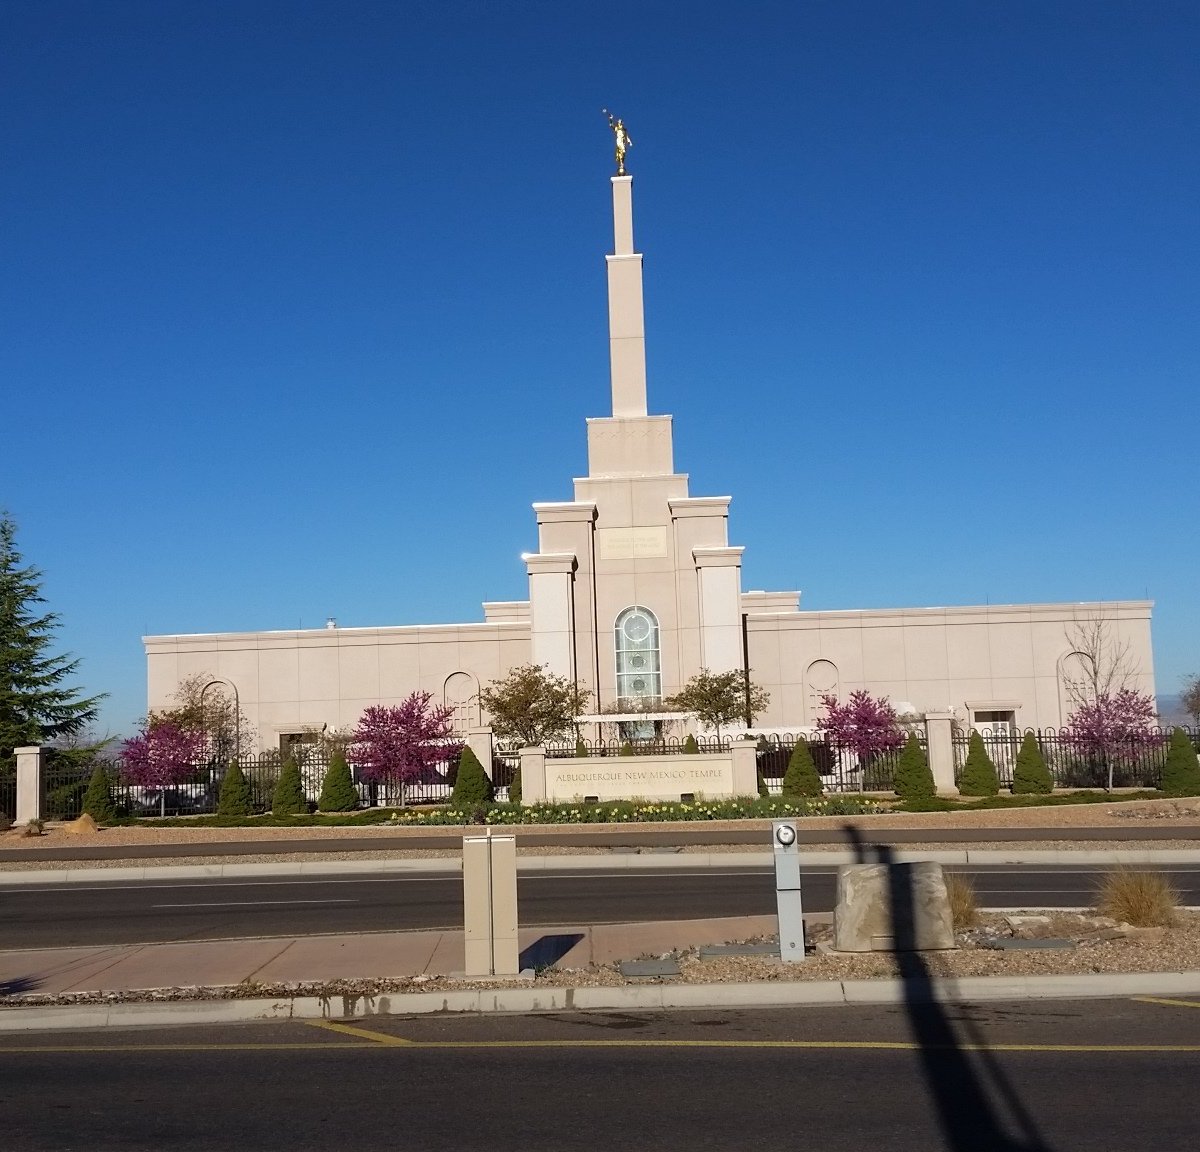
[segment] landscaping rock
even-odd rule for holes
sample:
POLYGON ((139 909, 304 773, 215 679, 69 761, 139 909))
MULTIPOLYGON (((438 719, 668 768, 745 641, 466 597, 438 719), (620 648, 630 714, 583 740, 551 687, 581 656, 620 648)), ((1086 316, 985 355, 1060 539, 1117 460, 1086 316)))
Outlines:
POLYGON ((941 866, 933 861, 903 864, 867 864, 841 866, 838 871, 837 900, 834 915, 834 949, 847 952, 894 951, 899 947, 915 950, 941 950, 955 948, 951 911, 941 866))
POLYGON ((67 823, 62 827, 64 831, 71 834, 94 834, 98 832, 99 828, 96 822, 90 814, 85 812, 74 820, 67 823))
POLYGON ((1051 919, 1048 915, 1032 914, 1030 915, 1008 915, 1004 917, 1015 938, 1032 939, 1048 937, 1051 933, 1051 919))

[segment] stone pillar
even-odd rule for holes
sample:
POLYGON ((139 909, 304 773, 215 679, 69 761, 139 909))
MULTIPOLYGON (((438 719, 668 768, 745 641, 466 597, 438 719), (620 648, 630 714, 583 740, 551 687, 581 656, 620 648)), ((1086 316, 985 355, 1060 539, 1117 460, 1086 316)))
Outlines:
POLYGON ((643 293, 642 280, 642 256, 633 251, 632 200, 632 176, 612 177, 614 221, 614 254, 606 256, 608 279, 612 412, 614 417, 643 417, 647 415, 643 293))
POLYGON ((693 548, 693 558, 698 576, 701 644, 701 665, 714 673, 744 668, 741 608, 740 567, 743 547, 726 547, 693 548))
POLYGON ((16 767, 16 824, 27 824, 32 820, 42 819, 45 806, 44 749, 40 746, 15 747, 16 767))
POLYGON ((529 575, 530 609, 531 663, 546 666, 550 672, 574 680, 576 675, 574 637, 573 576, 576 565, 574 553, 540 553, 523 555, 529 575))
POLYGON ((957 796, 959 791, 955 783, 953 735, 953 711, 931 711, 926 713, 925 719, 927 755, 937 794, 945 796, 957 796))
POLYGON ((521 801, 524 806, 546 800, 546 760, 544 747, 536 745, 520 748, 521 801))
POLYGON ((491 727, 473 727, 468 730, 466 743, 480 762, 489 778, 493 777, 493 763, 494 751, 493 736, 491 727))
POLYGON ((757 796, 757 742, 753 737, 742 736, 732 742, 732 768, 733 790, 735 796, 757 796))

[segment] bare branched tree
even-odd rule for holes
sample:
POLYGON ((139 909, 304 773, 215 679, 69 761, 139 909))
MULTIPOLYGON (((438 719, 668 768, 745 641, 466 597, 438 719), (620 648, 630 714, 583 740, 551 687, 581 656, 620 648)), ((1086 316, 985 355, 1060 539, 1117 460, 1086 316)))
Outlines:
POLYGON ((1108 611, 1101 608, 1076 614, 1071 625, 1065 628, 1065 637, 1071 651, 1077 658, 1074 668, 1064 667, 1064 685, 1071 703, 1077 708, 1103 697, 1112 697, 1122 689, 1134 686, 1140 671, 1129 641, 1118 639, 1114 620, 1108 611))

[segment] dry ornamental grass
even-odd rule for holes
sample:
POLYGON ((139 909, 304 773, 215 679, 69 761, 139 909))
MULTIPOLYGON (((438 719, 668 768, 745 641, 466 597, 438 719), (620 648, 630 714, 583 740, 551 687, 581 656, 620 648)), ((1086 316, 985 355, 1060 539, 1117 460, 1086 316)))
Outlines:
POLYGON ((974 886, 966 877, 953 873, 946 873, 944 878, 951 909, 953 930, 957 932, 976 927, 980 921, 974 886))
POLYGON ((1170 927, 1175 921, 1180 896, 1163 874, 1157 872, 1118 868, 1105 873, 1100 883, 1097 906, 1100 912, 1117 920, 1138 927, 1170 927))

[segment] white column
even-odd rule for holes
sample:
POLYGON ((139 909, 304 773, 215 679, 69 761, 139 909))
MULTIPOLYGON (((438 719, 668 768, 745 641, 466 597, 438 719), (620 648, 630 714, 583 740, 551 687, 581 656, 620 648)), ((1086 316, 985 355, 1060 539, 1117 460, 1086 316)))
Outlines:
POLYGON ((573 553, 525 554, 530 586, 531 663, 546 666, 550 672, 573 679, 576 675, 574 633, 573 581, 576 559, 573 553))
POLYGON ((612 177, 614 221, 614 254, 607 256, 610 339, 610 361, 613 417, 634 417, 647 415, 643 294, 642 283, 642 256, 633 251, 632 196, 632 176, 612 177))
POLYGON ((744 668, 742 636, 740 569, 742 547, 693 548, 693 558, 697 571, 699 594, 701 653, 701 665, 714 673, 744 668))
POLYGON ((744 736, 734 740, 731 747, 732 763, 732 786, 734 796, 757 796, 757 743, 753 738, 744 736))
POLYGON ((494 745, 492 728, 487 726, 473 727, 468 730, 466 742, 481 764, 490 780, 493 775, 493 765, 494 745))
POLYGON ((43 817, 45 792, 43 747, 39 746, 15 747, 17 792, 16 799, 16 824, 23 825, 43 817))
POLYGON ((545 800, 547 791, 545 750, 542 745, 522 747, 519 751, 521 780, 521 804, 526 805, 534 804, 545 800))
POLYGON ((959 795, 955 782, 953 736, 953 711, 929 711, 925 716, 927 758, 938 795, 953 796, 959 795))

